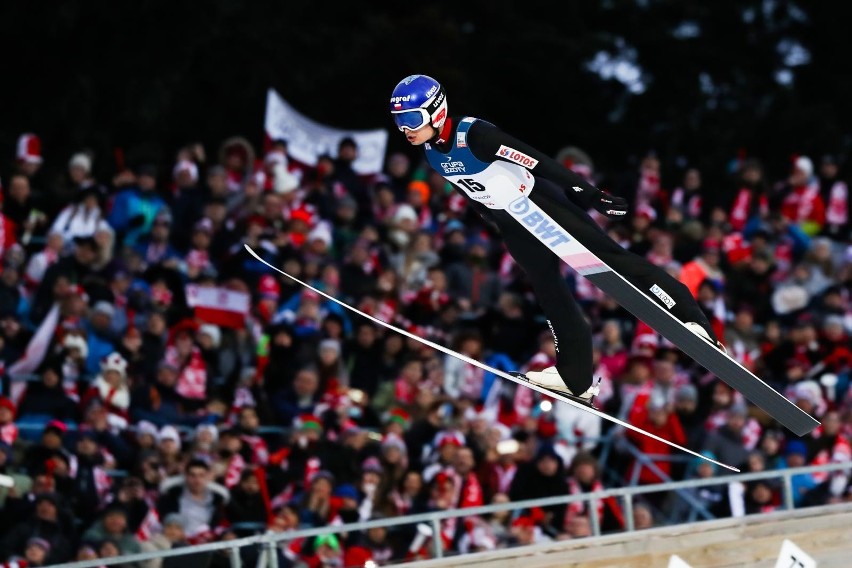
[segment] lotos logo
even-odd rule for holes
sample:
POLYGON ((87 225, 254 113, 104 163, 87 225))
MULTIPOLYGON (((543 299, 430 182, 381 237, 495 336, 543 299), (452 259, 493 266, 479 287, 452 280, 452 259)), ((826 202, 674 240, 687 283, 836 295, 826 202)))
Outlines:
POLYGON ((528 168, 534 168, 539 163, 536 159, 513 148, 501 145, 495 154, 500 157, 528 168))
POLYGON ((666 305, 670 311, 676 303, 669 294, 664 291, 659 285, 655 284, 649 290, 654 294, 666 305))
POLYGON ((507 210, 522 223, 527 226, 529 230, 550 248, 554 248, 559 245, 571 241, 571 240, 558 224, 551 219, 546 218, 546 216, 534 206, 526 196, 521 196, 510 203, 507 210))

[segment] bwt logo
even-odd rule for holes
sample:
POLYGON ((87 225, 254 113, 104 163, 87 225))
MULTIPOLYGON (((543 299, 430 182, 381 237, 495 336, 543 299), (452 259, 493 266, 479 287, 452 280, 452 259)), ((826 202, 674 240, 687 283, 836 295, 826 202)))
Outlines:
POLYGON ((536 235, 543 241, 550 239, 550 243, 544 243, 553 248, 563 243, 570 242, 571 239, 567 236, 555 222, 548 221, 542 213, 538 211, 532 210, 529 199, 525 195, 509 203, 508 211, 523 223, 533 230, 532 232, 536 235))

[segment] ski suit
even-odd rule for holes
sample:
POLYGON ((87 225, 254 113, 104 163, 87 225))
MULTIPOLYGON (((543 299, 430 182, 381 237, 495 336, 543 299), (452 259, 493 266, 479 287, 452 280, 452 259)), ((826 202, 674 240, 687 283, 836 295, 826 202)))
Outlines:
POLYGON ((498 228, 511 255, 527 274, 553 334, 557 355, 557 371, 573 393, 583 393, 593 381, 591 330, 560 271, 561 260, 548 247, 508 213, 489 201, 489 184, 511 180, 522 192, 530 187, 528 197, 573 237, 609 266, 666 308, 682 322, 695 322, 705 328, 712 339, 716 340, 709 321, 687 288, 664 270, 645 259, 626 250, 606 234, 586 212, 602 195, 598 189, 548 156, 498 129, 488 122, 471 117, 449 118, 438 138, 423 145, 425 155, 431 166, 469 200, 475 211, 498 228), (648 292, 655 285, 664 292, 662 299, 648 292))

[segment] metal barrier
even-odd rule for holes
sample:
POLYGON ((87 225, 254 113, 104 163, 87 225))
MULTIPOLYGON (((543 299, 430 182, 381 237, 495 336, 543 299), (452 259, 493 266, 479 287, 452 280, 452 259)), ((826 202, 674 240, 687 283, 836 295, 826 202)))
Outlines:
MULTIPOLYGON (((434 512, 355 523, 298 530, 281 533, 269 533, 233 540, 155 552, 135 554, 112 558, 69 563, 58 565, 63 568, 90 568, 144 561, 161 558, 228 550, 232 568, 241 568, 240 549, 254 545, 265 552, 265 567, 277 568, 277 548, 280 543, 319 535, 361 531, 373 528, 425 523, 431 527, 433 535, 440 533, 440 522, 446 519, 482 515, 503 511, 514 511, 534 507, 545 507, 587 501, 594 536, 600 536, 600 526, 596 514, 598 501, 612 497, 623 498, 625 508, 626 532, 635 530, 632 517, 634 497, 648 493, 674 491, 716 485, 776 478, 782 478, 783 502, 785 509, 793 510, 792 480, 793 476, 842 471, 852 471, 852 461, 818 466, 784 469, 690 480, 654 485, 615 488, 583 494, 558 496, 540 499, 434 512)), ((444 552, 440 538, 432 538, 435 557, 444 557, 444 552)))

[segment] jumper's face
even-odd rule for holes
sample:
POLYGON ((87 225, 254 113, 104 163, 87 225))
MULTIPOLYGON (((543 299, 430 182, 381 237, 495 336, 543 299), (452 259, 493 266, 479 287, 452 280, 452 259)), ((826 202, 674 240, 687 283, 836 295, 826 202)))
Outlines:
POLYGON ((435 134, 435 129, 429 123, 418 129, 414 130, 405 129, 404 132, 406 139, 410 144, 416 146, 421 145, 429 141, 435 134))

